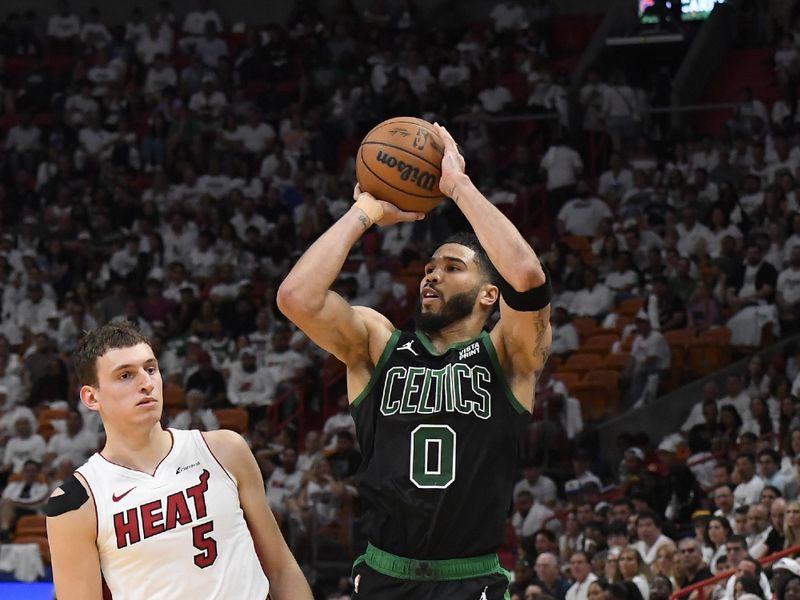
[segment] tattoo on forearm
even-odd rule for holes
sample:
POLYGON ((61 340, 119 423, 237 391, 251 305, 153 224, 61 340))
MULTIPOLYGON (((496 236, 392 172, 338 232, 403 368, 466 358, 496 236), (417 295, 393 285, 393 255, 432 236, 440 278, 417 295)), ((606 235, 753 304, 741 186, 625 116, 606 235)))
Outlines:
POLYGON ((363 227, 365 232, 370 226, 370 222, 367 216, 363 214, 360 214, 358 218, 363 227))

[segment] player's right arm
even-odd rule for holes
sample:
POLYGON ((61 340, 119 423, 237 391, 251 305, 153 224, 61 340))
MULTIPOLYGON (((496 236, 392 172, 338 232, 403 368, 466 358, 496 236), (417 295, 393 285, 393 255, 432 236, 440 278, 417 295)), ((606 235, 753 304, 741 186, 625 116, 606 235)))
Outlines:
POLYGON ((370 356, 379 356, 393 328, 390 322, 376 311, 363 307, 354 307, 330 288, 339 274, 352 247, 372 224, 385 225, 418 220, 424 217, 423 213, 403 212, 393 205, 376 199, 369 194, 362 193, 357 185, 354 195, 359 201, 305 251, 280 286, 277 296, 278 305, 282 312, 319 346, 335 356, 349 367, 365 364, 370 356))
MULTIPOLYGON (((56 516, 48 516, 46 520, 48 541, 56 593, 59 600, 102 600, 102 582, 99 555, 96 543, 96 518, 93 497, 89 493, 89 498, 78 508, 64 512, 56 516)), ((64 493, 60 487, 53 492, 51 499, 60 496, 64 493)))

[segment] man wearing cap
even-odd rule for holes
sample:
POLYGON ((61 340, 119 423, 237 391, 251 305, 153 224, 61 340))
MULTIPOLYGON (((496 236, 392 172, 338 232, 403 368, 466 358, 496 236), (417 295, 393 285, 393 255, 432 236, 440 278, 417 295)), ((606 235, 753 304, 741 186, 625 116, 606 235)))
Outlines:
POLYGON ((669 346, 664 337, 660 332, 653 329, 648 315, 642 310, 636 316, 635 322, 638 334, 635 338, 632 346, 630 360, 624 374, 630 377, 629 402, 636 405, 641 404, 657 396, 659 384, 668 374, 671 363, 671 352, 669 346))
POLYGON ((684 462, 678 458, 677 453, 678 445, 683 442, 679 435, 675 434, 663 439, 658 447, 658 456, 659 462, 666 470, 666 478, 667 488, 672 491, 665 514, 667 519, 679 522, 686 522, 701 504, 704 494, 694 475, 684 462))
POLYGON ((236 406, 267 406, 273 402, 275 390, 275 383, 267 368, 256 366, 256 358, 254 348, 246 347, 239 352, 239 360, 232 363, 227 392, 228 400, 236 406))
POLYGON ((579 340, 576 328, 568 321, 568 311, 565 302, 557 302, 553 304, 553 312, 551 324, 553 340, 551 350, 551 354, 562 355, 567 354, 577 349, 579 345, 579 340))

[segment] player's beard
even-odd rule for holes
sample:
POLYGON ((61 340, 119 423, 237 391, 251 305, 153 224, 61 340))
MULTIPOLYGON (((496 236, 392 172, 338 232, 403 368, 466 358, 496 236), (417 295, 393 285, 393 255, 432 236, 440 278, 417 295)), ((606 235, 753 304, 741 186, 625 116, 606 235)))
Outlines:
POLYGON ((429 334, 438 332, 447 326, 472 314, 481 286, 477 285, 473 289, 454 295, 447 301, 442 300, 442 308, 437 312, 430 311, 422 312, 422 296, 418 297, 415 316, 416 327, 420 330, 429 334))

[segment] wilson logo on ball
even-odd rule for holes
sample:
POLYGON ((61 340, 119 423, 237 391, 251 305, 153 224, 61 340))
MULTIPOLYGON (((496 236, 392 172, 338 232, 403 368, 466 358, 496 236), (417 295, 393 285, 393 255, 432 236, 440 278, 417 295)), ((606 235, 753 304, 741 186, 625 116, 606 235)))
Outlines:
POLYGON ((395 169, 399 172, 401 180, 406 181, 411 181, 420 188, 428 191, 432 191, 436 182, 437 175, 428 171, 421 170, 417 167, 398 159, 394 156, 383 151, 378 150, 376 160, 380 163, 384 164, 389 167, 395 169))

